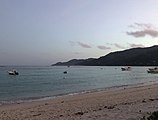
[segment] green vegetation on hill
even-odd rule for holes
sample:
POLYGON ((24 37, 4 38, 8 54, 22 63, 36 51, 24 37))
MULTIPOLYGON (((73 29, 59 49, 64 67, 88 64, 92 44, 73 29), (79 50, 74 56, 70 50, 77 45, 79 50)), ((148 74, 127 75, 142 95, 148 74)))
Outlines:
POLYGON ((153 47, 139 48, 135 48, 129 49, 122 51, 113 52, 101 57, 97 59, 90 58, 88 59, 82 59, 80 60, 74 59, 67 62, 60 62, 53 65, 62 65, 60 66, 69 65, 76 65, 93 66, 158 66, 158 46, 151 46, 153 47))

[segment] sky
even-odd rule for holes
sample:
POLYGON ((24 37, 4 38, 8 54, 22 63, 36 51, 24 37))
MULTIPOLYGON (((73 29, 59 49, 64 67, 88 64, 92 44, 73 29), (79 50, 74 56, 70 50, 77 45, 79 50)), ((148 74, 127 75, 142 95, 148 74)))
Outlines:
POLYGON ((55 63, 61 61, 61 62, 76 58, 76 59, 97 58, 105 55, 111 52, 138 47, 146 47, 153 46, 158 44, 158 0, 0 0, 0 65, 50 65, 55 63))

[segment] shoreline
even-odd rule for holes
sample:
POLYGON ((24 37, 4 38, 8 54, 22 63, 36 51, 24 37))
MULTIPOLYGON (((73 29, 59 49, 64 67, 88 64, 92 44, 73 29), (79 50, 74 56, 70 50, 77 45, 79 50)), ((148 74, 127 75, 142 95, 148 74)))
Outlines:
POLYGON ((56 120, 63 120, 67 119, 72 120, 76 120, 80 119, 85 120, 89 120, 93 119, 102 120, 106 119, 109 120, 115 120, 117 117, 117 120, 138 120, 145 115, 150 112, 156 111, 158 108, 158 83, 150 83, 152 84, 142 85, 136 85, 118 88, 116 88, 92 92, 66 96, 58 97, 54 99, 45 100, 20 103, 5 105, 0 106, 0 119, 7 120, 13 119, 18 120, 22 120, 20 119, 27 120, 41 120, 47 120, 51 119, 56 120))
POLYGON ((25 103, 35 102, 49 100, 53 100, 59 98, 71 96, 73 96, 85 94, 98 92, 112 90, 127 89, 125 88, 137 87, 149 85, 156 84, 154 83, 158 84, 158 81, 147 81, 149 82, 139 83, 133 84, 123 85, 113 86, 104 88, 100 88, 88 90, 85 90, 72 93, 62 94, 54 96, 47 96, 35 97, 31 97, 18 99, 8 100, 4 100, 0 101, 0 107, 6 105, 18 104, 25 103))
POLYGON ((134 84, 122 85, 114 86, 103 88, 94 89, 82 91, 80 91, 72 93, 63 94, 54 96, 49 96, 35 97, 31 97, 19 99, 9 100, 4 100, 0 101, 0 107, 2 106, 16 104, 28 103, 35 102, 43 101, 48 100, 54 100, 54 99, 66 97, 80 95, 85 94, 98 92, 105 91, 117 90, 129 88, 134 87, 139 87, 148 85, 157 84, 158 84, 158 81, 147 81, 149 82, 139 83, 134 84))

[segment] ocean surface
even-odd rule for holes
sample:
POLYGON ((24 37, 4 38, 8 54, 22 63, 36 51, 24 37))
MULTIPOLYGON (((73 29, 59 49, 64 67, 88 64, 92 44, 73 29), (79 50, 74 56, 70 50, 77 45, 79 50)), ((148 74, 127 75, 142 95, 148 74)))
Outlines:
POLYGON ((43 98, 51 98, 59 96, 78 93, 83 92, 96 90, 108 88, 112 87, 116 87, 130 85, 145 83, 157 82, 158 80, 158 74, 151 74, 147 73, 147 69, 150 67, 132 67, 132 71, 121 71, 121 67, 110 67, 104 66, 106 67, 94 66, 69 66, 71 67, 63 66, 34 66, 36 67, 30 66, 9 66, 5 67, 0 67, 0 104, 5 104, 20 101, 35 100, 43 98), (7 71, 13 68, 16 69, 19 73, 20 74, 16 76, 8 75, 7 71), (67 70, 67 74, 62 73, 67 70))

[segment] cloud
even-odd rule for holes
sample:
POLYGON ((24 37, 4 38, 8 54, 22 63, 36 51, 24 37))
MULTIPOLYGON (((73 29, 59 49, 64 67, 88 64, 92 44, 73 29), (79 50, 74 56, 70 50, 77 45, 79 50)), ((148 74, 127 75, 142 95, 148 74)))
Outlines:
POLYGON ((129 35, 136 37, 136 38, 141 37, 146 37, 144 36, 148 35, 152 37, 158 37, 158 31, 157 30, 153 30, 147 29, 145 30, 133 32, 126 32, 128 36, 129 35))
POLYGON ((131 48, 144 47, 146 47, 144 45, 140 44, 129 44, 131 48))
POLYGON ((69 44, 73 47, 77 45, 78 45, 84 48, 91 48, 91 46, 87 44, 80 42, 69 41, 69 44))
POLYGON ((131 27, 135 29, 139 29, 139 30, 132 32, 126 32, 127 35, 130 35, 137 38, 140 37, 146 37, 144 36, 148 35, 154 38, 157 37, 158 37, 158 29, 152 25, 150 24, 144 24, 138 23, 134 23, 134 25, 130 25, 129 27, 131 27))
POLYGON ((120 49, 124 49, 125 47, 117 43, 107 43, 107 45, 113 46, 120 49))
POLYGON ((122 49, 126 48, 116 43, 113 44, 113 45, 118 48, 122 49))
POLYGON ((104 46, 100 45, 102 46, 96 46, 100 49, 103 50, 112 49, 110 47, 104 46))
POLYGON ((79 46, 80 46, 84 48, 91 48, 91 46, 87 44, 79 42, 77 42, 79 46))

